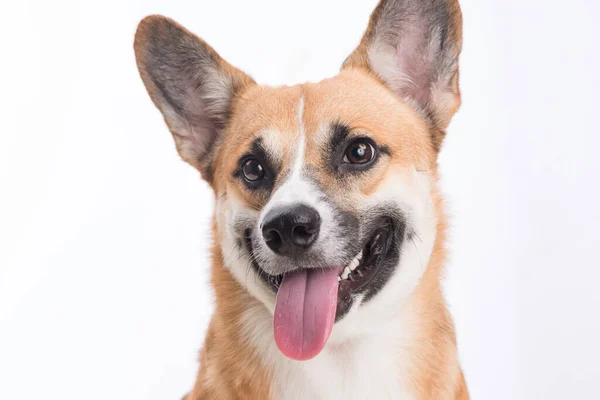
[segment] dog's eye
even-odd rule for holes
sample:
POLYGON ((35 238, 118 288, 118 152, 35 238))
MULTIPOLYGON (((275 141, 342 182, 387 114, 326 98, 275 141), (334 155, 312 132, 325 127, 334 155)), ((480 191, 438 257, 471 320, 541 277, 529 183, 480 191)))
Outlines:
POLYGON ((344 155, 343 162, 351 164, 363 164, 367 163, 372 160, 375 156, 375 150, 373 146, 368 142, 364 140, 360 139, 350 144, 347 148, 344 155))
POLYGON ((251 182, 254 182, 262 179, 265 175, 265 171, 263 167, 259 161, 255 159, 248 159, 243 163, 242 167, 242 171, 245 179, 251 182))

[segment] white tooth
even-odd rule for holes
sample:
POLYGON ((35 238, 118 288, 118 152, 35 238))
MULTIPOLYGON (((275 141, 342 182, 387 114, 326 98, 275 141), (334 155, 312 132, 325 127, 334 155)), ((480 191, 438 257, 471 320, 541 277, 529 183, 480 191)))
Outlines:
POLYGON ((363 251, 361 250, 359 254, 358 254, 356 258, 357 260, 361 260, 363 255, 363 251))
POLYGON ((357 258, 355 258, 349 265, 350 270, 353 271, 358 267, 359 263, 359 259, 357 258))
POLYGON ((342 280, 342 279, 339 275, 338 278, 338 282, 342 280))
POLYGON ((344 280, 348 278, 348 277, 351 272, 349 268, 347 267, 346 266, 341 276, 344 280))

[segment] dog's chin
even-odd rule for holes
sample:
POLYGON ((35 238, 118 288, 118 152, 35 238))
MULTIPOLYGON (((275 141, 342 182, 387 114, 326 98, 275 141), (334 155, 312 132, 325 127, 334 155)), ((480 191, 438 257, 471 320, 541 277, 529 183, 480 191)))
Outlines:
MULTIPOLYGON (((367 300, 379 291, 391 276, 394 268, 398 264, 399 250, 399 236, 403 235, 404 227, 397 227, 391 218, 382 218, 371 226, 375 227, 362 243, 354 248, 362 249, 344 264, 330 266, 339 270, 338 283, 338 290, 335 322, 343 318, 351 309, 355 299, 359 296, 367 300)), ((283 280, 284 274, 273 275, 265 271, 257 261, 252 261, 252 267, 259 278, 276 294, 283 280)), ((256 260, 254 247, 251 235, 247 233, 245 241, 246 248, 250 255, 250 260, 256 260)), ((304 268, 324 268, 320 266, 307 266, 304 268)))

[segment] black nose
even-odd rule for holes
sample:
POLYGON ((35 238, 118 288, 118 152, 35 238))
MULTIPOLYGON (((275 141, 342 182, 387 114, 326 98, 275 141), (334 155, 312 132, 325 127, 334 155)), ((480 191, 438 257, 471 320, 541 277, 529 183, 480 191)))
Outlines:
POLYGON ((272 251, 278 254, 288 256, 296 255, 310 247, 318 236, 321 221, 320 216, 316 210, 305 205, 293 205, 295 206, 274 209, 268 212, 263 221, 262 230, 262 234, 266 243, 272 251))

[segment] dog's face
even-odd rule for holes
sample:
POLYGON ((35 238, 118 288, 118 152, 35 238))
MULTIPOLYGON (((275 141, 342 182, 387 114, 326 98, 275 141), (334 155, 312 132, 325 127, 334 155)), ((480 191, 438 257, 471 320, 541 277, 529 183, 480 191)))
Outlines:
POLYGON ((366 332, 393 318, 401 301, 411 293, 427 267, 436 236, 437 217, 436 162, 445 127, 460 104, 457 61, 461 45, 459 8, 455 1, 383 1, 374 12, 365 36, 338 76, 319 83, 277 88, 258 86, 251 78, 226 63, 208 45, 172 21, 162 17, 149 17, 140 23, 135 44, 138 66, 152 99, 164 115, 183 159, 197 168, 214 189, 216 200, 216 236, 224 262, 235 278, 274 313, 275 340, 284 354, 295 359, 311 359, 322 349, 337 321, 332 340, 366 332))
POLYGON ((227 264, 233 267, 245 284, 255 273, 264 284, 259 290, 265 293, 265 302, 272 305, 284 274, 303 268, 334 268, 341 278, 339 285, 336 319, 341 320, 353 306, 374 296, 383 288, 397 267, 401 251, 408 242, 433 231, 435 222, 431 194, 432 170, 435 160, 428 126, 413 109, 399 102, 392 93, 371 77, 356 72, 344 72, 337 77, 320 83, 288 88, 265 88, 256 86, 248 90, 238 104, 240 111, 232 114, 230 130, 237 133, 225 137, 215 165, 215 187, 217 198, 217 225, 227 264))

